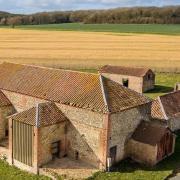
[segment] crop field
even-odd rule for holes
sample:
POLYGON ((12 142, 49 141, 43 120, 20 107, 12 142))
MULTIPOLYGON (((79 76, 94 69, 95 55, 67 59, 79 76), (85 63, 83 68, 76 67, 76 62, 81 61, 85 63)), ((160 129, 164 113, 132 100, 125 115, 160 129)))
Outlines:
POLYGON ((96 68, 102 65, 107 64, 131 66, 143 66, 152 68, 158 71, 180 72, 180 36, 161 35, 134 34, 98 32, 86 32, 48 31, 30 30, 8 29, 0 28, 0 62, 6 61, 20 63, 38 64, 47 66, 73 68, 96 68))
POLYGON ((96 32, 106 32, 125 33, 131 33, 150 34, 156 34, 175 35, 180 35, 180 25, 169 25, 163 24, 165 25, 157 24, 93 24, 73 23, 63 23, 61 24, 56 24, 36 25, 25 25, 17 26, 17 28, 26 29, 46 30, 66 31, 77 31, 96 32))

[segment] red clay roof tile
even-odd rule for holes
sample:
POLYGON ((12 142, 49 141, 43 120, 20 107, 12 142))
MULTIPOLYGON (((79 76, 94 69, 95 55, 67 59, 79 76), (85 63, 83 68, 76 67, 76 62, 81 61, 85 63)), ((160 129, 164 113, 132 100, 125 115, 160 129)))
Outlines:
MULTIPOLYGON (((100 77, 98 74, 84 73, 72 71, 55 69, 24 65, 8 63, 4 63, 0 65, 0 89, 2 89, 14 92, 31 96, 44 99, 51 101, 69 105, 81 108, 89 109, 93 111, 99 111, 104 113, 108 112, 106 105, 103 98, 103 91, 102 86, 100 81, 100 77)), ((132 90, 128 89, 117 83, 106 78, 103 83, 106 90, 109 101, 109 105, 112 112, 122 111, 122 110, 141 105, 149 102, 149 99, 132 90)))
POLYGON ((47 103, 40 103, 38 106, 38 123, 36 121, 37 121, 36 119, 37 107, 34 107, 25 111, 15 114, 11 116, 10 117, 14 120, 22 122, 26 124, 29 124, 33 126, 41 127, 47 126, 62 122, 68 119, 64 116, 64 115, 54 103, 49 102, 47 103), (38 126, 36 125, 38 124, 38 126))
POLYGON ((119 74, 124 75, 134 76, 141 77, 145 76, 148 71, 152 71, 151 70, 147 68, 143 68, 131 67, 118 66, 104 65, 106 66, 101 67, 99 71, 101 73, 119 74))

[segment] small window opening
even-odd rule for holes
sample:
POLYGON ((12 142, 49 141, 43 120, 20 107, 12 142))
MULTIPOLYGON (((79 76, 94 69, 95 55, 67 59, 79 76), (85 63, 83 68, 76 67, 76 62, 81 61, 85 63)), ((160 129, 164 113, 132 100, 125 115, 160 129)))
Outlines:
POLYGON ((60 154, 60 141, 56 141, 58 142, 53 142, 51 145, 52 157, 54 158, 58 158, 60 154))
POLYGON ((152 78, 151 74, 148 74, 148 80, 151 80, 152 78))
POLYGON ((78 160, 79 158, 79 152, 77 150, 75 153, 75 159, 78 160))
POLYGON ((128 79, 124 79, 122 80, 123 86, 128 87, 129 85, 129 80, 128 79))
POLYGON ((7 130, 5 130, 5 137, 8 137, 9 133, 9 131, 7 130))
POLYGON ((177 84, 175 90, 177 91, 178 90, 178 86, 177 84))

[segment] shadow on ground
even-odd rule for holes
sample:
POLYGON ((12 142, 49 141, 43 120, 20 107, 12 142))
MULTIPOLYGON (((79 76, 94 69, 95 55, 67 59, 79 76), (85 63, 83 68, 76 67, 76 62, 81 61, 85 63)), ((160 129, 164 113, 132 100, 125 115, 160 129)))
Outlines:
POLYGON ((113 167, 111 171, 114 172, 127 173, 131 173, 137 170, 152 171, 172 171, 172 174, 167 177, 166 179, 168 179, 171 177, 172 177, 178 173, 180 173, 180 131, 176 133, 177 135, 175 150, 174 154, 160 162, 160 163, 153 167, 150 167, 137 163, 130 159, 126 159, 126 160, 120 162, 120 163, 113 167))
POLYGON ((172 92, 174 89, 171 87, 159 85, 155 85, 155 88, 152 90, 146 92, 149 93, 165 93, 172 92))

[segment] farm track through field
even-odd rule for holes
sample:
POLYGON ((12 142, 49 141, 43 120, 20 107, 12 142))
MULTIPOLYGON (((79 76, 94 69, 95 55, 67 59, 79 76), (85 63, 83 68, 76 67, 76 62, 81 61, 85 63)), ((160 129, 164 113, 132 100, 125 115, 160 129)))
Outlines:
POLYGON ((56 67, 81 68, 97 67, 106 64, 133 66, 148 66, 160 71, 180 71, 180 36, 158 35, 132 34, 124 34, 117 36, 117 33, 82 32, 49 31, 6 29, 0 29, 0 62, 5 61, 20 63, 37 64, 56 67))

